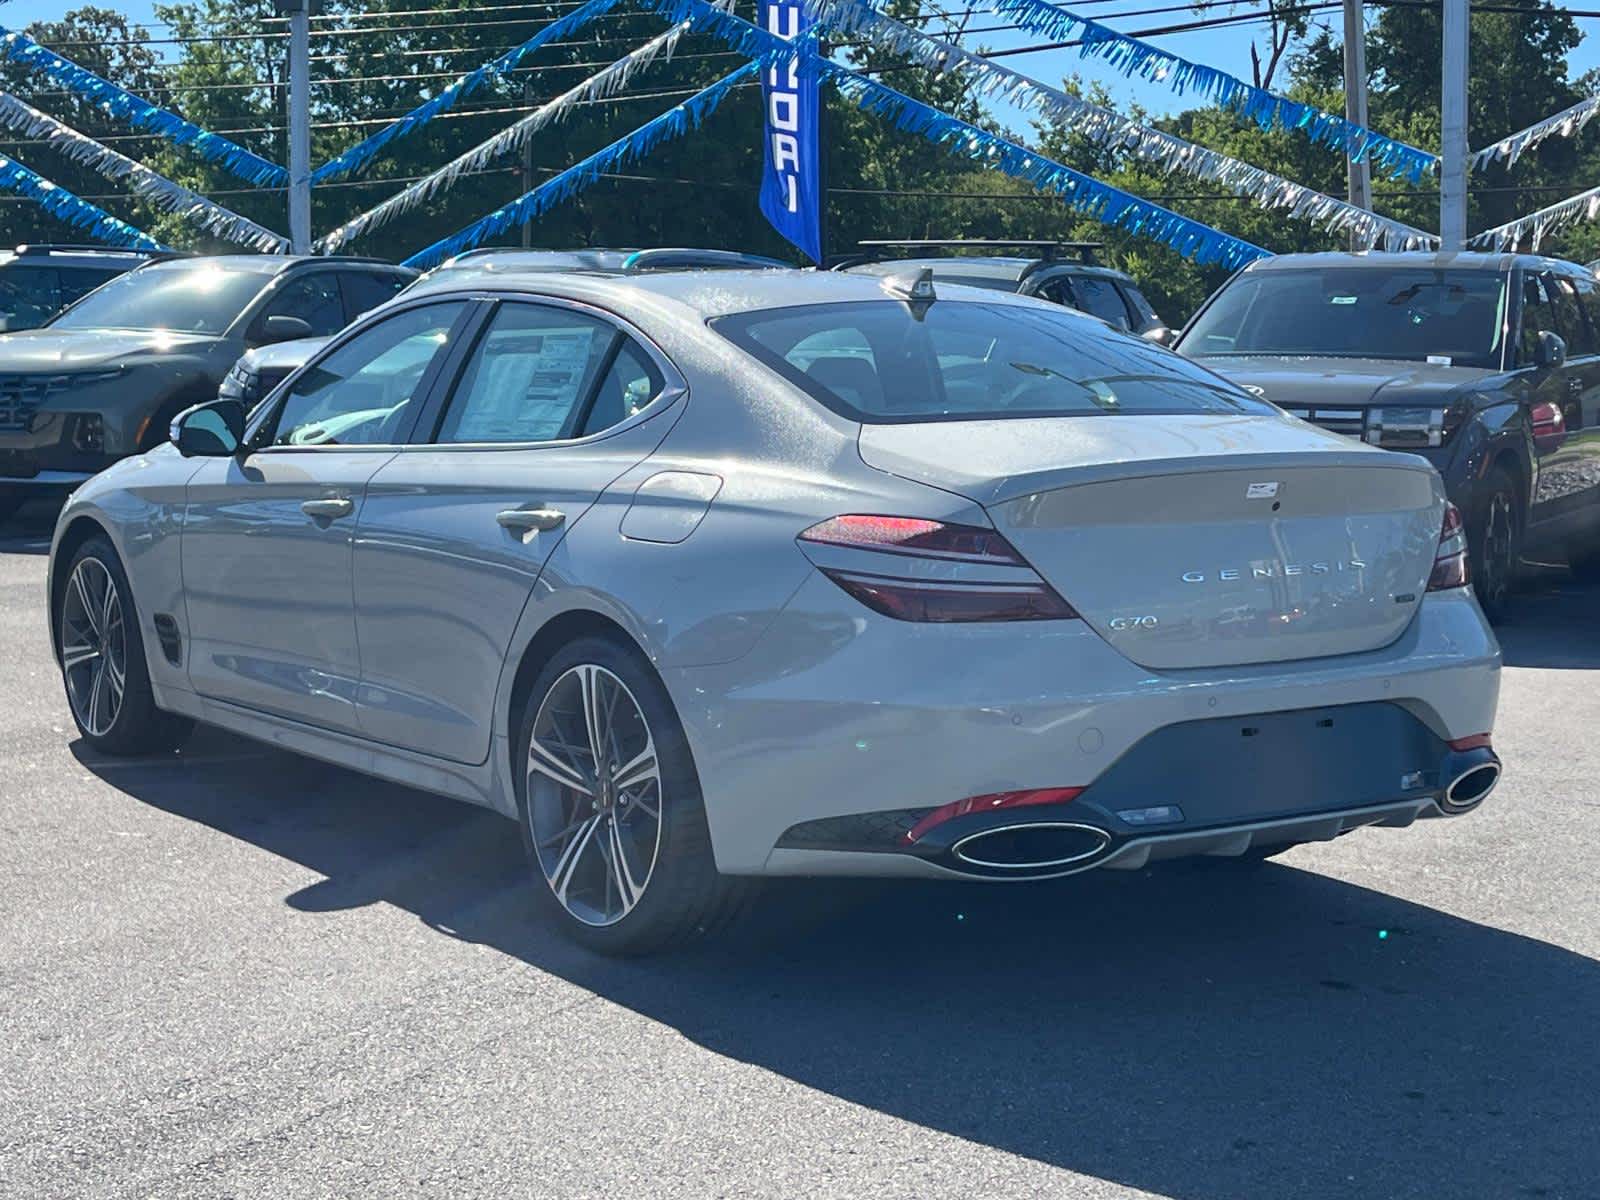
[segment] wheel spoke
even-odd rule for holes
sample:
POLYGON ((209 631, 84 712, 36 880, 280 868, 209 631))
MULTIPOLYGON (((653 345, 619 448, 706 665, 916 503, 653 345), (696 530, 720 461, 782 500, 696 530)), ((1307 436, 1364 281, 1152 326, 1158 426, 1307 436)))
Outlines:
POLYGON ((562 761, 535 737, 530 738, 528 764, 529 770, 543 775, 560 785, 588 796, 594 795, 594 786, 575 765, 562 761))
POLYGON ((101 604, 100 617, 98 628, 103 637, 108 637, 113 623, 114 610, 117 606, 117 597, 116 590, 108 574, 105 580, 105 589, 101 604))
POLYGON ((605 722, 600 710, 600 673, 597 667, 585 666, 579 669, 582 705, 586 732, 597 778, 604 770, 605 722))
POLYGON ((86 724, 90 733, 95 734, 100 733, 99 718, 101 687, 105 674, 104 660, 102 658, 95 666, 91 679, 89 691, 89 708, 86 724))
POLYGON ((612 782, 618 792, 630 791, 658 778, 658 769, 653 742, 647 742, 645 748, 627 763, 615 770, 612 776, 612 782))
POLYGON ((565 906, 568 902, 568 893, 576 868, 586 849, 594 839, 594 835, 601 822, 601 816, 597 814, 587 819, 568 843, 549 878, 557 899, 565 906))
POLYGON ((69 671, 82 664, 98 657, 101 653, 98 648, 84 643, 79 643, 63 648, 63 669, 69 671))
POLYGON ((607 838, 610 852, 608 856, 613 882, 621 900, 624 913, 632 909, 637 902, 643 886, 634 879, 631 868, 628 863, 621 830, 616 820, 607 821, 607 838))
POLYGON ((71 584, 83 617, 92 632, 98 635, 101 631, 96 621, 96 607, 90 598, 85 580, 85 564, 81 563, 71 576, 71 584))

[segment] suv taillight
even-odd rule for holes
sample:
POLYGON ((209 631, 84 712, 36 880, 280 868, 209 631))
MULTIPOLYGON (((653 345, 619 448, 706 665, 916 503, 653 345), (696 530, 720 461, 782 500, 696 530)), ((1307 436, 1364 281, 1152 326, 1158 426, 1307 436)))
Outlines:
POLYGON ((909 517, 851 514, 830 518, 801 532, 799 540, 820 550, 809 555, 823 574, 868 608, 894 619, 919 622, 971 622, 1077 618, 1078 614, 1045 582, 1000 533, 992 529, 909 517))
POLYGON ((1470 580, 1467 558, 1464 526, 1460 512, 1454 504, 1447 503, 1445 511, 1435 560, 1427 588, 1429 592, 1453 589, 1467 586, 1470 580))

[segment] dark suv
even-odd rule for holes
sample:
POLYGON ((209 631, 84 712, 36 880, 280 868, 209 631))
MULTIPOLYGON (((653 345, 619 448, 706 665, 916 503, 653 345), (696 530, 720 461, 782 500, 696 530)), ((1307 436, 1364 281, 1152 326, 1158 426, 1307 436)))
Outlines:
POLYGON ((167 259, 142 265, 92 292, 43 327, 0 339, 0 518, 34 494, 65 491, 116 460, 165 442, 171 418, 188 405, 215 398, 220 382, 242 353, 253 346, 336 332, 352 317, 392 297, 417 273, 373 260, 249 255, 167 259))
POLYGON ((843 260, 832 269, 885 275, 902 273, 909 268, 932 268, 935 281, 981 287, 1039 297, 1095 316, 1116 327, 1165 345, 1171 341, 1172 334, 1130 275, 1092 262, 1100 243, 1014 242, 975 240, 860 241, 862 253, 843 260), (923 250, 949 251, 974 249, 1005 249, 1030 251, 1026 256, 951 254, 914 258, 889 256, 890 251, 923 250), (1078 254, 1078 261, 1059 256, 1064 252, 1078 254))
POLYGON ((1181 334, 1176 347, 1295 415, 1374 445, 1421 454, 1434 463, 1466 521, 1472 573, 1484 609, 1493 619, 1504 615, 1522 555, 1550 551, 1565 555, 1579 576, 1600 577, 1600 287, 1593 273, 1576 264, 1532 255, 1328 253, 1274 256, 1243 268, 1208 300, 1181 334))
POLYGON ((0 333, 15 332, 40 326, 64 308, 102 284, 159 256, 155 252, 87 246, 30 244, 0 253, 0 333))

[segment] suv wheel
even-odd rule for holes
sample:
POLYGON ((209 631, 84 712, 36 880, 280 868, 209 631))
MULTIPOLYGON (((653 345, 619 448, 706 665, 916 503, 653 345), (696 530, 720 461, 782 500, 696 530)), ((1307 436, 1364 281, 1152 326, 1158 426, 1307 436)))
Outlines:
POLYGON ((712 932, 735 916, 748 886, 717 873, 696 772, 680 722, 664 686, 636 651, 604 637, 584 637, 561 650, 537 676, 522 716, 515 760, 522 833, 540 903, 571 937, 603 953, 625 955, 653 952, 712 932))
POLYGON ((1467 531, 1472 582, 1481 606, 1490 622, 1499 622, 1506 617, 1520 559, 1521 522, 1513 481, 1505 471, 1497 468, 1489 473, 1473 508, 1467 531))

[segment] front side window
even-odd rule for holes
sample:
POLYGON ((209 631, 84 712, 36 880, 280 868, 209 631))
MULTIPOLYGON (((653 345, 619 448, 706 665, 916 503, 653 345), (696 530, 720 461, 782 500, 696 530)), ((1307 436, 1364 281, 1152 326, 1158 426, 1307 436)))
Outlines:
POLYGON ((1582 353, 1600 353, 1600 285, 1592 278, 1579 278, 1570 282, 1576 291, 1580 306, 1586 319, 1594 342, 1582 353))
POLYGON ((310 336, 329 336, 345 326, 344 308, 337 277, 333 272, 318 271, 299 274, 284 282, 277 290, 262 311, 261 317, 284 316, 299 318, 310 326, 310 336))
POLYGON ((293 447, 393 444, 399 440, 430 366, 448 342, 451 331, 465 304, 452 302, 408 310, 368 328, 302 372, 281 405, 270 444, 293 447))
POLYGON ((437 439, 441 443, 523 443, 553 441, 574 436, 596 381, 608 365, 619 332, 602 320, 567 309, 509 302, 500 306, 475 350, 447 408, 437 439))
POLYGON ((1575 357, 1592 355, 1596 350, 1595 338, 1579 300, 1578 293, 1573 281, 1563 277, 1551 275, 1546 277, 1546 288, 1553 296, 1561 335, 1567 343, 1569 355, 1575 357))
POLYGON ((261 270, 228 268, 202 259, 154 264, 125 273, 90 294, 50 323, 54 329, 88 329, 105 328, 180 332, 219 335, 226 331, 270 282, 273 276, 261 270))
POLYGON ((1551 287, 1543 275, 1527 274, 1523 279, 1522 291, 1523 297, 1522 316, 1518 346, 1521 361, 1526 364, 1535 362, 1540 332, 1550 332, 1560 334, 1551 287))
POLYGON ((1073 279, 1072 285, 1081 309, 1123 330, 1130 329, 1129 313, 1118 290, 1111 281, 1095 277, 1080 276, 1073 279))
POLYGON ((1200 367, 1142 341, 1113 333, 1078 316, 1046 307, 938 300, 919 314, 903 301, 881 300, 762 310, 716 318, 711 326, 833 410, 855 420, 877 423, 1078 415, 1226 413, 1274 414, 1277 410, 1200 367))
POLYGON ((1497 271, 1443 270, 1421 267, 1311 267, 1247 272, 1233 278, 1195 320, 1178 345, 1181 352, 1193 356, 1269 355, 1368 358, 1422 362, 1429 360, 1496 369, 1500 361, 1507 289, 1505 275, 1497 271))

